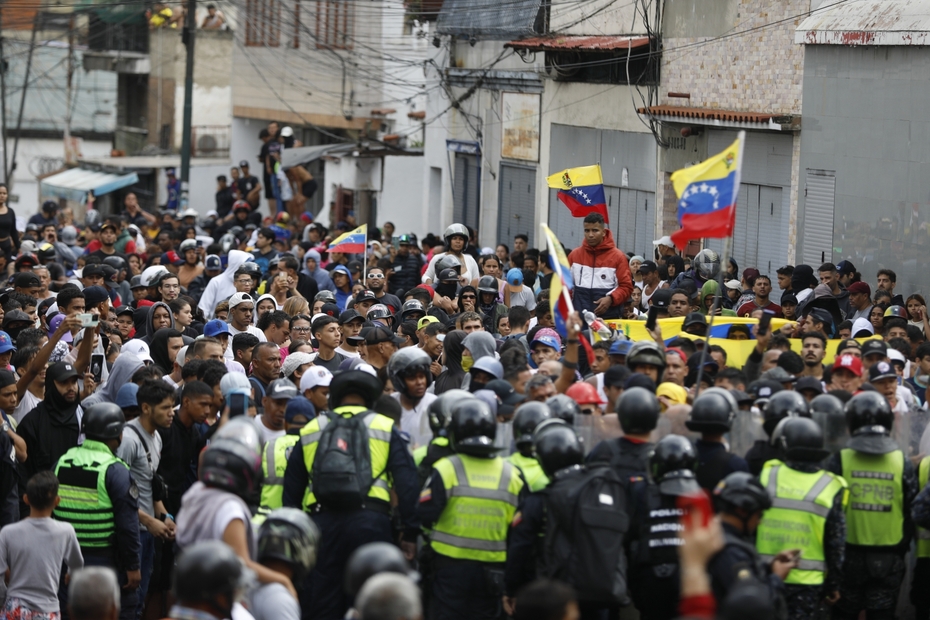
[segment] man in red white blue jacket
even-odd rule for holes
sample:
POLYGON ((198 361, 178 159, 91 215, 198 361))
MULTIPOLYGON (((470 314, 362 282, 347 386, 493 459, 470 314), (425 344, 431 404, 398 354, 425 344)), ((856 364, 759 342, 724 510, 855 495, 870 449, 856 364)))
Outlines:
POLYGON ((598 213, 591 213, 584 218, 584 243, 569 254, 568 258, 571 268, 574 285, 573 299, 576 311, 590 310, 603 319, 621 319, 621 305, 631 296, 633 285, 627 257, 616 246, 610 230, 606 228, 603 216, 598 213))

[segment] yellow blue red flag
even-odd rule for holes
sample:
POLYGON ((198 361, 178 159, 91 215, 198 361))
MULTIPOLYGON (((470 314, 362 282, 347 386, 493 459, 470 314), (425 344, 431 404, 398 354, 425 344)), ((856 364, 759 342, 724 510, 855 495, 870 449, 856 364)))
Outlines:
POLYGON ((600 165, 582 167, 567 169, 547 177, 548 187, 559 189, 558 196, 559 200, 568 207, 574 217, 584 217, 593 212, 600 213, 608 222, 608 214, 601 170, 600 165))
POLYGON ((550 282, 550 288, 549 303, 556 329, 563 338, 567 337, 567 331, 566 327, 569 315, 574 310, 571 298, 571 294, 573 287, 573 281, 570 264, 562 246, 553 232, 543 223, 543 230, 548 243, 550 267, 554 272, 550 282))
POLYGON ((349 254, 357 254, 366 252, 367 248, 367 224, 363 224, 357 228, 340 236, 329 244, 328 251, 334 251, 349 254))
POLYGON ((673 187, 679 199, 677 215, 681 229, 671 236, 676 247, 685 247, 689 240, 705 238, 723 238, 731 236, 735 223, 737 198, 740 184, 740 173, 745 132, 740 132, 737 140, 723 151, 696 165, 676 171, 671 176, 673 187))

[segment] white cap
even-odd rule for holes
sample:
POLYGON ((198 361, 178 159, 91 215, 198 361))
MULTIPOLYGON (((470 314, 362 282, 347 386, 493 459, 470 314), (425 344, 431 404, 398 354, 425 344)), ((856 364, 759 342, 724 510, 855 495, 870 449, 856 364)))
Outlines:
POLYGON ((231 310, 241 304, 246 302, 254 304, 255 300, 247 293, 237 292, 230 297, 228 301, 230 311, 231 310))
POLYGON ((150 350, 148 344, 139 339, 131 339, 124 344, 121 348, 121 353, 130 353, 140 357, 143 361, 154 362, 150 354, 150 350))
POLYGON ((180 213, 179 215, 181 218, 188 217, 196 217, 199 215, 197 211, 190 207, 180 213))
POLYGON ((57 305, 57 302, 52 302, 54 303, 50 305, 45 314, 46 318, 52 317, 53 315, 58 313, 59 309, 57 305))
POLYGON ((333 375, 328 369, 320 366, 312 366, 301 376, 300 387, 301 393, 317 387, 328 387, 332 381, 333 375))
POLYGON ((742 287, 740 281, 735 279, 733 279, 725 282, 725 287, 729 289, 740 291, 742 290, 742 287))
POLYGON ((905 357, 900 351, 889 347, 887 351, 887 356, 892 362, 896 361, 904 364, 908 363, 905 357))
POLYGON ((675 246, 670 236, 666 235, 657 240, 653 240, 653 245, 657 246, 659 245, 663 245, 674 248, 675 246))
POLYGON ((189 346, 185 344, 178 352, 176 356, 176 362, 179 367, 183 367, 186 361, 186 356, 189 346))

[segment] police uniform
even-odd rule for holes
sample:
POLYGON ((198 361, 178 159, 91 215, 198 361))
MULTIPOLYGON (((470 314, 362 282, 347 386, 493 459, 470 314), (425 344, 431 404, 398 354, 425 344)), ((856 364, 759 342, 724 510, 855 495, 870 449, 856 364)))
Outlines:
POLYGON ((832 473, 821 470, 816 464, 796 461, 769 460, 761 471, 760 480, 772 498, 773 506, 764 513, 756 533, 756 546, 763 560, 770 563, 780 551, 798 548, 801 552, 799 566, 791 570, 785 579, 785 597, 789 618, 801 620, 819 617, 823 612, 823 598, 838 589, 844 556, 846 531, 844 511, 847 497, 847 486, 844 479, 832 473))
POLYGON ((542 490, 549 484, 549 480, 542 468, 537 459, 531 456, 525 456, 518 451, 507 458, 508 461, 519 468, 528 487, 530 492, 536 492, 542 490))
POLYGON ((283 506, 284 479, 288 460, 295 446, 300 440, 299 429, 265 443, 262 464, 263 477, 260 501, 258 512, 253 519, 254 525, 260 525, 268 514, 272 511, 283 506))
POLYGON ((414 461, 417 466, 418 477, 421 489, 426 482, 433 468, 433 464, 442 458, 456 454, 451 446, 448 437, 440 436, 435 436, 429 443, 416 449, 413 454, 414 461))
POLYGON ((611 439, 600 442, 586 458, 586 463, 607 462, 618 471, 622 479, 627 479, 631 477, 645 476, 649 457, 654 447, 652 443, 633 439, 626 437, 611 439))
POLYGON ((750 473, 755 476, 759 476, 765 463, 771 460, 782 458, 781 451, 776 447, 772 445, 769 439, 755 441, 753 445, 746 454, 744 458, 748 465, 750 473))
POLYGON ((720 481, 728 475, 735 472, 749 472, 749 466, 743 458, 728 452, 725 445, 719 442, 697 440, 695 444, 698 460, 697 468, 695 472, 699 486, 710 492, 715 488, 720 481))
POLYGON ((829 459, 827 470, 843 476, 849 486, 849 500, 846 507, 847 545, 840 592, 841 596, 833 611, 834 618, 855 618, 861 609, 867 609, 870 618, 892 618, 905 571, 904 556, 910 544, 912 526, 910 516, 910 508, 917 494, 918 481, 915 469, 901 450, 893 450, 884 454, 870 454, 846 448, 829 459))
POLYGON ((756 550, 752 538, 743 535, 734 525, 724 522, 722 526, 725 541, 724 546, 708 563, 707 571, 711 578, 712 591, 716 600, 722 602, 737 582, 752 579, 767 587, 770 594, 770 603, 775 612, 775 618, 785 618, 785 606, 784 599, 785 587, 783 581, 776 575, 772 573, 770 567, 763 563, 756 550))
POLYGON ((491 619, 500 616, 500 596, 503 592, 504 564, 507 554, 507 535, 525 485, 519 469, 500 457, 486 458, 458 454, 437 461, 429 480, 421 493, 417 513, 424 527, 433 529, 428 536, 435 558, 435 567, 432 577, 432 608, 430 617, 436 620, 451 618, 491 619))
MULTIPOLYGON (((126 572, 140 570, 140 550, 138 503, 138 491, 130 476, 129 466, 114 455, 107 444, 86 438, 83 445, 71 448, 58 461, 54 471, 60 482, 59 493, 61 500, 53 515, 58 520, 69 523, 74 527, 86 566, 105 566, 115 570, 121 585, 126 584, 126 572)), ((131 620, 135 619, 138 600, 137 591, 121 590, 120 620, 131 620)))
POLYGON ((292 450, 284 476, 283 505, 309 511, 320 530, 320 546, 317 564, 308 577, 300 599, 303 619, 343 617, 351 603, 342 589, 346 562, 354 550, 369 542, 392 542, 391 505, 391 490, 397 493, 397 505, 404 528, 404 540, 414 542, 419 532, 415 511, 418 489, 415 465, 406 443, 390 418, 358 405, 347 405, 334 408, 334 414, 347 417, 363 414, 368 433, 373 482, 363 509, 335 510, 319 504, 310 488, 311 472, 322 432, 330 419, 325 416, 316 417, 300 430, 299 449, 292 450))
POLYGON ((926 457, 920 461, 918 469, 918 481, 920 492, 914 502, 912 514, 916 528, 917 548, 917 558, 912 583, 910 599, 916 608, 915 615, 916 620, 927 620, 930 616, 930 590, 926 586, 930 579, 930 495, 927 484, 930 477, 930 457, 926 457))

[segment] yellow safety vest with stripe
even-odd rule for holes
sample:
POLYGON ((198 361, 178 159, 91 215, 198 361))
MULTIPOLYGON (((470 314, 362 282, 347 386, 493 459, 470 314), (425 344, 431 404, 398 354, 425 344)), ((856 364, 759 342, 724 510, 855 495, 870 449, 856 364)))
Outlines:
POLYGON ((903 490, 904 454, 899 449, 883 455, 867 454, 846 448, 841 451, 842 473, 850 488, 850 498, 846 508, 847 532, 847 543, 866 546, 892 546, 901 542, 903 535, 903 490))
MULTIPOLYGON (((930 558, 930 530, 920 527, 916 527, 917 545, 917 556, 921 558, 930 558)), ((922 458, 918 468, 919 486, 919 490, 923 490, 926 486, 930 477, 930 456, 922 458)))
POLYGON ((419 447, 414 450, 413 455, 414 461, 417 466, 419 466, 428 453, 430 446, 435 445, 445 447, 449 446, 449 439, 446 437, 436 437, 427 444, 419 447))
POLYGON ((549 480, 543 471, 537 459, 525 456, 517 452, 508 457, 508 461, 515 465, 520 469, 527 484, 532 492, 536 492, 548 486, 549 480))
MULTIPOLYGON (((384 415, 369 411, 365 406, 350 405, 335 408, 334 413, 346 418, 360 414, 366 414, 363 420, 368 434, 373 483, 367 496, 390 503, 390 485, 388 472, 386 472, 390 448, 391 432, 394 422, 384 415)), ((306 468, 311 475, 302 505, 304 510, 308 510, 317 502, 312 490, 312 468, 322 432, 329 423, 329 418, 323 415, 315 418, 301 429, 299 441, 301 447, 306 468)))
POLYGON ((519 494, 524 484, 516 467, 499 457, 487 459, 463 455, 456 455, 441 459, 434 464, 434 469, 440 474, 447 496, 447 504, 433 529, 430 539, 434 551, 445 556, 457 559, 499 563, 506 561, 507 537, 508 529, 517 508, 519 494))
POLYGON ((284 477, 291 450, 299 441, 299 435, 292 435, 288 434, 274 439, 265 444, 262 467, 263 471, 263 479, 260 503, 258 513, 253 519, 253 523, 260 524, 268 513, 283 506, 283 497, 284 477))
POLYGON ((105 548, 115 545, 116 527, 112 501, 106 488, 106 472, 112 464, 117 463, 129 469, 128 465, 113 454, 109 447, 98 441, 86 439, 82 445, 69 449, 56 463, 55 474, 59 480, 60 503, 53 513, 55 519, 70 523, 74 528, 80 546, 88 548, 105 548))
POLYGON ((799 566, 791 571, 785 580, 786 584, 809 585, 819 585, 823 584, 826 567, 824 541, 826 521, 837 494, 846 492, 846 483, 842 478, 830 472, 822 471, 807 473, 795 470, 778 460, 770 460, 764 465, 760 475, 760 481, 766 488, 773 504, 763 515, 756 534, 756 545, 761 558, 769 564, 779 552, 796 547, 802 551, 799 566))

